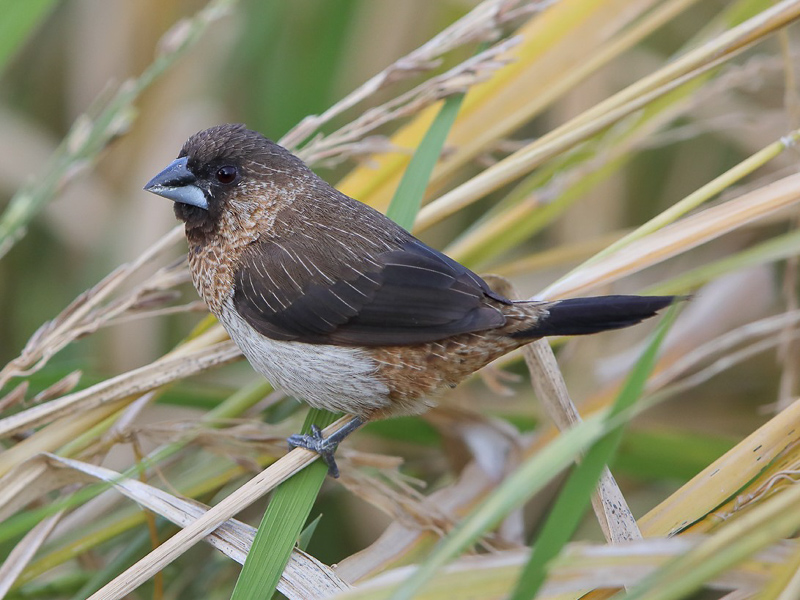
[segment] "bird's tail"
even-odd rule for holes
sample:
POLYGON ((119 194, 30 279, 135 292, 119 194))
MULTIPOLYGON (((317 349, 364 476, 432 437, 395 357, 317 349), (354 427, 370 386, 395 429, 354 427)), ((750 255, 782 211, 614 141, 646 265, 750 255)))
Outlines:
POLYGON ((540 337, 562 335, 582 335, 631 326, 656 315, 658 311, 683 298, 674 296, 647 296, 612 295, 608 296, 577 298, 557 301, 547 306, 548 315, 540 319, 533 328, 513 333, 511 337, 540 337))

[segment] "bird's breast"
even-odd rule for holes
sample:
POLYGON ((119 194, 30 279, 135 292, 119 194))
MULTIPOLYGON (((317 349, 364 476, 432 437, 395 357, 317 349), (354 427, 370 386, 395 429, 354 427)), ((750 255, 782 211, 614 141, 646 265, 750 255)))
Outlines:
POLYGON ((274 340, 262 335, 249 325, 236 311, 231 298, 226 298, 218 317, 233 340, 239 347, 254 369, 266 377, 273 385, 300 400, 305 401, 315 407, 369 418, 372 414, 386 410, 390 406, 389 387, 378 376, 378 365, 365 349, 288 341, 274 340))
POLYGON ((256 233, 243 231, 229 215, 225 215, 221 218, 219 226, 210 232, 206 232, 187 228, 186 233, 189 246, 189 263, 193 284, 213 314, 219 317, 226 299, 232 292, 235 273, 243 252, 257 237, 256 233))

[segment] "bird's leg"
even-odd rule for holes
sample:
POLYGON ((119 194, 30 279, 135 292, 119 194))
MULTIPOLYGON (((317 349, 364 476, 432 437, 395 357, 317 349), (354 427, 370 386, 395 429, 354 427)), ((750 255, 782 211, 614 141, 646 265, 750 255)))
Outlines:
POLYGON ((318 453, 328 466, 328 474, 337 479, 339 475, 338 467, 335 461, 334 454, 339 444, 350 434, 360 427, 365 422, 357 417, 353 417, 350 421, 337 431, 332 434, 327 438, 323 438, 321 430, 316 425, 312 425, 312 434, 296 434, 289 436, 288 441, 290 448, 300 447, 318 453))

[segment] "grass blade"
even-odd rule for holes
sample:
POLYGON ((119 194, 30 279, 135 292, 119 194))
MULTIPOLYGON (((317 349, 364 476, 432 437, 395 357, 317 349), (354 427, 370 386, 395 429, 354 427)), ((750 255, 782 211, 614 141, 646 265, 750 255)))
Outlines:
POLYGON ((484 533, 495 526, 512 511, 520 507, 532 496, 541 490, 555 477, 570 465, 609 429, 608 422, 596 416, 591 416, 563 434, 525 462, 445 538, 441 541, 425 561, 391 596, 391 600, 411 600, 434 575, 438 569, 479 540, 484 533))
MULTIPOLYGON (((797 508, 800 497, 800 488, 790 485, 779 494, 774 494, 737 518, 723 525, 718 532, 704 540, 690 551, 675 558, 628 590, 624 597, 628 600, 676 600, 689 597, 716 576, 734 567, 769 545, 795 534, 800 523, 800 512, 797 508)), ((618 594, 613 598, 621 600, 624 594, 618 594)), ((767 595, 758 594, 759 599, 767 595)))
MULTIPOLYGON (((316 461, 279 486, 275 491, 264 515, 232 595, 232 600, 253 599, 271 597, 276 588, 303 527, 306 522, 327 473, 327 468, 323 461, 316 461)), ((303 433, 309 433, 314 422, 322 429, 334 421, 336 416, 330 412, 312 409, 307 416, 303 429, 303 433)))
POLYGON ((223 16, 234 0, 210 0, 206 6, 196 14, 187 27, 185 23, 178 24, 178 35, 173 34, 172 42, 165 51, 152 62, 139 77, 123 84, 112 99, 94 120, 82 116, 75 121, 70 131, 51 157, 42 174, 19 189, 11 199, 0 217, 0 259, 4 256, 25 233, 27 226, 52 198, 72 173, 76 172, 76 165, 93 162, 109 143, 125 132, 135 116, 133 106, 139 95, 164 73, 199 40, 209 26, 223 16))
POLYGON ((464 93, 458 93, 446 99, 442 107, 428 130, 410 162, 409 166, 400 182, 387 210, 387 216, 409 231, 412 228, 431 175, 441 152, 448 134, 455 120, 464 98, 464 93))
MULTIPOLYGON (((581 462, 571 473, 554 507, 548 516, 527 564, 517 583, 511 600, 527 600, 533 598, 544 582, 549 562, 558 555, 574 533, 591 501, 591 496, 604 468, 610 461, 621 441, 624 422, 613 428, 592 447, 581 462)), ((660 324, 652 340, 635 366, 608 415, 608 419, 612 419, 633 405, 641 395, 656 362, 658 351, 677 313, 674 305, 660 324)))

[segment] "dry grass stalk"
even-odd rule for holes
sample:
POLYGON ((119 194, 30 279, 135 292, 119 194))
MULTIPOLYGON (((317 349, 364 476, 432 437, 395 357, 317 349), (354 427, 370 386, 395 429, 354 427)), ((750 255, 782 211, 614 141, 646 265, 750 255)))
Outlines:
MULTIPOLYGON (((581 419, 579 411, 572 400, 549 342, 543 338, 523 347, 522 352, 529 370, 531 382, 536 396, 543 405, 547 413, 561 431, 576 425, 581 419)), ((596 492, 592 497, 592 506, 606 540, 613 543, 641 539, 641 534, 626 500, 609 469, 606 467, 601 475, 596 492)), ((492 276, 486 279, 494 288, 510 298, 519 297, 510 282, 496 276, 492 276)))
MULTIPOLYGON (((374 506, 392 518, 393 521, 409 529, 426 530, 441 536, 452 529, 456 523, 452 516, 413 487, 404 482, 396 469, 399 465, 399 459, 392 465, 395 470, 384 469, 377 476, 353 467, 352 456, 345 464, 348 468, 343 469, 340 482, 351 493, 374 506)), ((363 464, 363 459, 357 461, 363 464)))
POLYGON ((728 497, 737 491, 742 485, 761 471, 764 465, 781 453, 793 440, 800 417, 800 401, 795 401, 792 405, 754 432, 724 456, 710 465, 675 493, 666 501, 651 511, 639 521, 645 536, 664 536, 674 534, 711 511, 719 504, 720 497, 728 497))
MULTIPOLYGON (((794 429, 798 404, 796 402, 794 412, 789 412, 765 425, 766 431, 757 438, 744 440, 734 449, 735 453, 713 464, 694 480, 699 487, 684 489, 669 498, 657 510, 684 516, 689 509, 703 514, 704 508, 695 506, 694 499, 700 496, 707 499, 708 507, 713 507, 734 490, 745 484, 765 464, 774 459, 792 440, 786 435, 794 429), (706 475, 721 470, 717 476, 731 481, 730 486, 720 489, 717 480, 706 475), (741 470, 736 466, 745 457, 752 462, 752 469, 741 470), (764 438, 778 446, 767 446, 754 455, 753 448, 762 445, 764 438)), ((339 564, 336 570, 345 580, 354 582, 389 568, 401 557, 407 555, 430 539, 430 532, 396 524, 389 527, 376 543, 339 564)), ((460 513, 475 505, 493 487, 493 483, 475 464, 464 470, 457 484, 433 494, 430 498, 439 505, 460 513)), ((768 333, 778 331, 788 319, 794 320, 796 315, 782 315, 751 326, 708 343, 703 356, 718 354, 723 349, 746 341, 755 336, 766 336, 773 348, 778 341, 768 333)), ((651 391, 676 379, 684 369, 676 362, 674 367, 659 367, 650 386, 651 391)), ((640 521, 644 533, 649 536, 666 535, 681 528, 679 524, 669 530, 652 523, 657 513, 653 511, 640 521)), ((525 444, 523 454, 528 455, 535 452, 553 436, 553 431, 544 431, 541 435, 525 444)), ((550 381, 546 378, 535 381, 550 381)))
MULTIPOLYGON (((45 423, 49 424, 1 456, 0 472, 10 471, 0 484, 0 514, 10 514, 32 500, 75 481, 74 475, 59 473, 30 456, 56 448, 113 413, 118 425, 107 435, 125 437, 134 427, 130 421, 156 394, 141 394, 234 359, 238 354, 218 326, 160 360, 77 393, 69 393, 76 377, 62 381, 36 398, 42 403, 0 421, 0 435, 10 436, 45 423)), ((390 486, 378 478, 346 470, 343 479, 348 488, 396 518, 376 544, 340 562, 335 577, 319 563, 311 568, 331 576, 324 591, 288 586, 295 574, 286 573, 280 589, 292 597, 321 597, 345 587, 342 580, 358 581, 408 559, 422 550, 479 502, 497 483, 497 473, 514 467, 517 456, 509 454, 491 474, 471 463, 454 482, 425 497, 390 477, 390 486)), ((709 72, 742 48, 758 41, 799 14, 798 2, 782 2, 590 110, 486 172, 432 204, 428 225, 461 205, 452 198, 476 198, 518 174, 576 144, 698 75, 709 72)), ((0 372, 0 387, 11 378, 31 374, 67 344, 102 327, 133 318, 150 318, 198 306, 160 308, 172 298, 172 288, 186 278, 180 267, 158 271, 128 294, 109 300, 129 276, 152 264, 156 253, 169 249, 181 236, 177 228, 135 262, 110 276, 32 338, 21 357, 0 372)), ((544 293, 553 297, 593 288, 639 271, 795 203, 799 196, 797 176, 792 176, 646 236, 617 253, 585 266, 544 293)), ((141 562, 135 575, 124 573, 92 598, 119 598, 214 530, 224 539, 228 532, 222 522, 315 458, 296 449, 207 512, 156 490, 76 462, 69 465, 112 481, 140 501, 149 494, 167 510, 174 503, 183 515, 174 517, 185 529, 141 562)), ((758 467, 786 450, 787 429, 797 414, 797 403, 715 464, 718 471, 699 476, 693 486, 669 499, 641 525, 646 534, 674 532, 689 518, 708 518, 709 507, 696 502, 700 494, 717 501, 745 478, 768 477, 755 488, 750 503, 759 509, 795 464, 773 473, 760 472, 758 467), (757 458, 761 460, 738 470, 737 460, 757 458), (724 476, 727 486, 720 492, 718 485, 724 476)), ((401 77, 431 70, 442 53, 465 43, 493 36, 499 25, 548 3, 487 1, 445 33, 383 72, 329 111, 305 121, 284 140, 295 146, 306 140, 323 124, 401 77)), ((332 136, 311 141, 304 151, 315 162, 381 144, 364 138, 375 127, 411 113, 499 68, 506 41, 498 46, 355 121, 332 136)), ((568 574, 562 588, 557 567, 545 598, 559 590, 579 590, 601 585, 630 585, 671 558, 699 548, 695 541, 679 540, 652 540, 597 550, 597 555, 632 561, 638 552, 663 550, 664 555, 623 574, 621 564, 599 567, 591 561, 591 550, 571 549, 563 560, 575 558, 574 569, 585 569, 580 576, 568 574)), ((551 390, 539 396, 553 398, 555 418, 561 427, 579 419, 550 351, 541 344, 529 349, 534 380, 551 390)), ((649 31, 692 3, 688 1, 664 3, 628 31, 627 37, 609 43, 586 63, 586 70, 565 74, 559 94, 649 31)), ((797 320, 793 313, 701 347, 693 357, 705 360, 761 336, 748 353, 774 343, 773 332, 797 320)), ((502 577, 506 592, 526 556, 517 553, 506 565, 501 562, 511 555, 479 557, 445 572, 441 580, 508 566, 502 577)), ((244 540, 251 532, 237 530, 226 542, 226 551, 240 561, 248 547, 244 540)), ((686 365, 678 361, 651 382, 651 390, 686 375, 686 365)), ((512 439, 515 449, 529 454, 548 442, 548 434, 512 439)), ((764 580, 741 568, 737 588, 728 581, 726 589, 746 590, 763 588, 764 580)), ((241 429, 196 439, 198 446, 217 450, 241 429)), ((606 521, 604 529, 614 541, 634 534, 637 525, 630 519, 620 528, 606 521)), ((28 554, 12 562, 16 573, 30 558, 30 550, 44 540, 43 527, 30 532, 28 554)), ((602 492, 606 509, 622 497, 608 472, 608 489, 602 492)), ((377 579, 348 594, 361 598, 386 581, 377 579)), ((14 405, 25 396, 24 382, 1 402, 14 405)), ((768 551, 770 568, 789 560, 774 547, 768 551)), ((0 586, 8 586, 15 576, 0 577, 0 586)), ((253 448, 263 438, 242 440, 253 448)), ((653 3, 636 2, 640 12, 653 3)), ((710 538, 701 538, 699 544, 710 548, 710 538)), ((696 375, 678 383, 697 383, 696 375)), ((177 427, 168 433, 180 435, 177 427)))
MULTIPOLYGON (((372 96, 389 85, 435 68, 441 63, 441 57, 448 52, 468 44, 497 38, 500 28, 511 20, 543 9, 552 4, 552 0, 521 1, 517 0, 485 0, 464 16, 409 54, 395 61, 388 67, 370 79, 320 115, 310 115, 285 135, 280 141, 282 145, 294 149, 332 119, 372 96)), ((304 149, 304 157, 312 163, 313 147, 322 140, 316 140, 304 149)))
POLYGON ((76 119, 67 135, 49 161, 44 173, 21 188, 14 196, 0 218, 0 259, 25 235, 27 223, 49 202, 62 186, 93 162, 110 143, 127 132, 135 116, 134 103, 148 87, 199 40, 207 28, 227 13, 236 0, 211 0, 191 19, 182 20, 165 34, 160 45, 161 54, 139 77, 126 80, 94 120, 84 113, 76 119))
MULTIPOLYGON (((423 528, 398 521, 391 524, 373 544, 339 562, 334 569, 342 579, 351 583, 360 582, 406 561, 408 556, 413 555, 434 543, 440 537, 429 528, 423 528)), ((498 484, 498 480, 483 469, 475 461, 464 468, 458 476, 456 482, 429 494, 427 498, 429 503, 437 507, 437 510, 446 515, 449 522, 454 522, 472 509, 498 484)))
POLYGON ((60 512, 45 519, 32 528, 12 550, 0 566, 0 598, 4 597, 18 577, 50 535, 64 512, 60 512))
POLYGON ((516 37, 503 41, 467 60, 441 75, 427 80, 415 88, 392 99, 380 106, 366 111, 351 122, 330 135, 314 140, 297 153, 309 164, 334 165, 346 159, 360 140, 377 129, 389 123, 412 116, 437 101, 454 94, 464 92, 476 84, 487 80, 497 71, 508 64, 506 59, 502 58, 508 50, 518 43, 516 37))
MULTIPOLYGON (((434 171, 430 187, 432 191, 441 189, 456 171, 515 132, 612 58, 658 25, 657 13, 670 12, 656 10, 628 35, 624 31, 628 24, 654 4, 653 0, 608 0, 601 5, 593 2, 574 2, 570 0, 556 3, 535 19, 530 19, 514 33, 524 40, 508 54, 512 63, 491 80, 472 89, 465 99, 456 122, 448 138, 448 152, 442 158, 434 171), (583 51, 577 54, 573 51, 579 46, 583 51)), ((373 157, 368 166, 357 168, 340 183, 342 190, 376 207, 386 207, 409 157, 404 154, 395 154, 373 157)), ((392 137, 392 144, 408 153, 418 145, 433 117, 433 109, 428 109, 392 137)), ((687 6, 686 2, 680 0, 669 4, 687 6)))
MULTIPOLYGON (((119 598, 132 591, 168 565, 202 539, 216 530, 220 525, 263 496, 304 467, 318 459, 318 455, 302 448, 296 448, 287 454, 250 480, 149 554, 92 595, 89 600, 110 600, 119 598)), ((350 419, 343 417, 323 431, 326 436, 332 434, 345 424, 350 419)))
MULTIPOLYGON (((782 363, 782 369, 776 405, 776 410, 784 410, 800 393, 800 346, 796 335, 797 327, 788 326, 781 332, 781 343, 777 353, 782 363)), ((800 100, 791 52, 791 46, 787 31, 783 30, 779 34, 784 75, 785 92, 784 103, 792 125, 796 127, 800 126, 800 100)), ((795 256, 787 259, 785 267, 782 292, 787 312, 800 308, 800 298, 798 298, 798 271, 800 271, 800 258, 795 256)), ((792 228, 797 229, 800 225, 800 213, 796 213, 792 221, 792 228)))
POLYGON ((693 373, 691 385, 696 385, 736 363, 737 356, 733 356, 732 352, 735 347, 761 339, 768 346, 757 346, 760 352, 781 343, 779 333, 783 330, 797 325, 800 321, 800 309, 755 321, 724 334, 707 343, 692 349, 678 358, 670 365, 653 376, 648 385, 648 390, 653 391, 660 389, 697 370, 698 366, 705 364, 712 358, 716 356, 725 360, 724 364, 714 364, 712 369, 693 373), (698 375, 703 379, 697 380, 698 375))
POLYGON ((612 255, 593 264, 589 268, 579 269, 544 290, 540 297, 555 298, 579 294, 614 281, 717 238, 744 225, 794 205, 800 200, 800 176, 792 175, 718 206, 711 207, 652 234, 645 239, 634 242, 612 255))
MULTIPOLYGON (((137 503, 185 528, 202 517, 208 510, 196 503, 175 496, 135 479, 129 479, 111 470, 74 460, 48 455, 47 461, 52 469, 70 469, 114 486, 116 490, 137 503)), ((340 579, 327 567, 298 549, 292 555, 279 585, 279 591, 292 598, 325 598, 350 587, 340 579)), ((234 519, 228 519, 206 537, 206 541, 239 564, 243 564, 253 540, 255 528, 234 519)))
MULTIPOLYGON (((492 100, 469 115, 469 104, 465 109, 464 130, 469 129, 469 121, 473 122, 472 135, 455 132, 451 139, 455 149, 442 163, 434 174, 434 186, 495 141, 505 138, 589 77, 680 13, 697 0, 682 0, 663 3, 643 16, 640 21, 631 25, 638 17, 657 3, 649 1, 629 2, 609 2, 585 10, 585 24, 568 32, 567 39, 561 41, 566 47, 577 42, 593 48, 580 60, 568 65, 551 65, 544 62, 537 70, 535 63, 527 65, 538 41, 548 34, 549 25, 542 19, 532 20, 517 34, 524 37, 533 48, 526 54, 523 49, 513 53, 519 64, 502 72, 505 78, 513 77, 512 71, 515 67, 520 81, 508 87, 505 96, 524 96, 515 101, 508 97, 507 106, 497 106, 498 98, 492 100), (485 119, 491 109, 501 113, 503 117, 488 127, 473 126, 481 119, 485 119), (532 81, 539 91, 534 98, 526 98, 523 91, 530 88, 532 81)), ((568 61, 570 52, 564 52, 568 61)))
POLYGON ((790 486, 785 488, 781 494, 776 494, 767 498, 732 522, 726 524, 696 547, 660 571, 655 577, 660 586, 669 585, 670 580, 690 565, 712 560, 716 556, 741 540, 745 540, 746 544, 738 544, 735 548, 739 557, 744 558, 764 548, 778 539, 791 536, 800 524, 800 514, 794 508, 800 499, 800 486, 790 486))
MULTIPOLYGON (((70 414, 64 415, 11 447, 0 455, 0 477, 7 477, 11 470, 40 453, 54 451, 71 442, 104 419, 119 411, 125 401, 121 400, 89 408, 83 408, 80 404, 68 410, 70 414)), ((4 504, 0 500, 0 508, 4 504)))
POLYGON ((530 172, 547 161, 563 154, 666 95, 678 89, 702 75, 708 73, 732 56, 717 59, 652 91, 635 98, 627 103, 583 124, 579 117, 568 124, 575 127, 564 126, 565 131, 556 130, 525 147, 487 169, 464 184, 445 194, 421 209, 415 224, 415 231, 422 231, 463 209, 492 192, 530 172))
POLYGON ((29 386, 29 381, 22 381, 4 396, 0 400, 0 411, 3 411, 23 401, 27 393, 29 386))
POLYGON ((35 332, 23 350, 20 356, 7 364, 0 372, 0 390, 12 377, 25 377, 42 368, 50 358, 69 343, 96 330, 108 321, 124 313, 153 291, 163 288, 164 283, 140 285, 125 301, 103 307, 102 303, 106 300, 132 277, 161 256, 183 238, 183 227, 176 227, 134 261, 118 268, 95 286, 80 296, 54 319, 46 323, 35 332))
MULTIPOLYGON (((633 586, 669 562, 691 551, 708 540, 708 535, 664 539, 646 539, 612 546, 583 543, 568 545, 563 555, 554 562, 550 578, 537 597, 559 599, 574 598, 590 587, 615 588, 633 586)), ((439 576, 426 589, 426 597, 464 599, 478 597, 507 597, 529 554, 523 551, 506 551, 487 556, 464 557, 444 568, 439 576)), ((797 550, 796 542, 783 542, 771 546, 739 565, 733 570, 711 580, 708 585, 714 590, 739 592, 751 594, 762 588, 779 569, 790 553, 797 550)), ((410 575, 413 567, 399 567, 335 597, 342 600, 367 599, 386 596, 391 589, 410 575)))
MULTIPOLYGON (((546 340, 539 340, 523 348, 523 354, 527 365, 531 373, 531 381, 537 397, 542 401, 559 429, 564 430, 580 421, 580 414, 572 401, 550 345, 546 340)), ((610 470, 606 467, 601 476, 596 494, 592 498, 592 504, 600 526, 607 541, 614 543, 636 540, 642 537, 635 519, 623 495, 610 470)))
MULTIPOLYGON (((117 376, 80 391, 25 410, 0 420, 0 437, 5 437, 42 424, 77 410, 86 410, 125 398, 134 396, 240 358, 241 354, 237 347, 231 341, 223 341, 198 350, 169 355, 148 365, 117 376)), ((217 330, 211 332, 215 338, 221 337, 217 330)))
POLYGON ((741 517, 762 503, 766 498, 783 492, 788 487, 796 487, 798 475, 800 471, 800 445, 796 440, 789 443, 783 451, 779 452, 765 468, 753 479, 744 483, 737 493, 708 514, 685 529, 683 534, 690 536, 698 534, 703 534, 716 531, 741 517))
POLYGON ((800 16, 800 6, 790 0, 785 1, 755 16, 741 25, 724 33, 716 39, 703 45, 650 76, 641 80, 520 150, 423 208, 416 222, 416 230, 423 230, 531 170, 545 161, 569 149, 687 82, 732 58, 742 50, 800 16))

